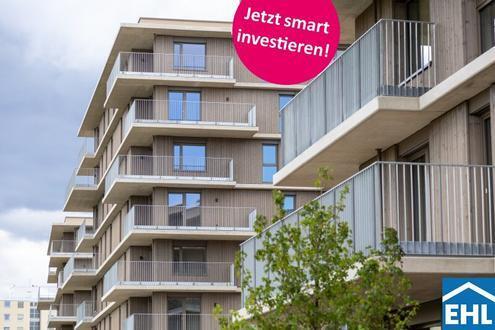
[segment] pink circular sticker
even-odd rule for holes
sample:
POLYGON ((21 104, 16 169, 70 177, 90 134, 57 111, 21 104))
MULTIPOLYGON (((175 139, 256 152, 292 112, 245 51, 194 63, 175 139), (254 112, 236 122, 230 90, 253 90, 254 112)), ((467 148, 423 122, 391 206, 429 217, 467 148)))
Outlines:
POLYGON ((336 10, 330 0, 272 0, 268 1, 256 0, 242 0, 234 16, 232 36, 235 48, 240 59, 249 70, 261 79, 272 83, 288 85, 305 82, 315 77, 328 66, 337 51, 340 35, 340 27, 336 10))

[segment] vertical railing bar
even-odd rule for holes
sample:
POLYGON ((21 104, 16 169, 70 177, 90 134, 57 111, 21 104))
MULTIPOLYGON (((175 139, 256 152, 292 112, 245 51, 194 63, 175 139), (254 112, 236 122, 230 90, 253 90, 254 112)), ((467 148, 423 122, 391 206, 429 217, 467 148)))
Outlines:
POLYGON ((482 226, 482 231, 483 243, 486 243, 486 230, 485 217, 486 213, 485 208, 485 188, 484 171, 484 167, 480 167, 480 183, 481 189, 480 193, 481 201, 482 214, 481 212, 482 226))
MULTIPOLYGON (((415 228, 416 230, 414 220, 415 220, 414 203, 414 182, 413 169, 413 165, 408 165, 409 169, 409 180, 410 200, 410 208, 411 228, 410 226, 412 242, 416 242, 415 228)), ((406 204, 404 207, 406 208, 406 204)))
MULTIPOLYGON (((422 217, 421 192, 421 186, 420 171, 420 167, 423 168, 423 173, 427 174, 426 173, 426 170, 425 165, 421 164, 417 166, 417 172, 418 192, 418 197, 417 195, 418 201, 418 213, 419 233, 419 241, 421 242, 423 241, 422 232, 422 221, 422 217)), ((426 176, 424 176, 423 180, 426 180, 426 176)), ((426 182, 424 182, 425 186, 426 188, 426 182)))
POLYGON ((493 219, 492 208, 493 207, 492 200, 492 193, 493 173, 493 167, 488 167, 487 170, 488 183, 488 187, 489 215, 489 222, 490 238, 489 245, 493 244, 493 232, 492 223, 493 219))
POLYGON ((447 223, 447 238, 448 242, 451 242, 451 229, 452 231, 451 225, 451 221, 450 217, 451 213, 450 204, 450 197, 449 178, 449 168, 447 167, 443 167, 445 170, 446 193, 447 193, 446 199, 447 223))
POLYGON ((476 167, 473 167, 474 177, 474 197, 475 203, 474 201, 475 209, 475 235, 476 241, 475 239, 475 244, 479 244, 480 240, 479 242, 478 222, 478 206, 477 187, 477 178, 476 167))
POLYGON ((430 199, 430 208, 429 217, 431 234, 431 238, 434 243, 437 239, 435 234, 436 234, 434 221, 435 217, 435 199, 434 174, 434 170, 433 166, 429 165, 428 166, 429 170, 430 168, 430 174, 429 187, 431 196, 430 199))
POLYGON ((465 216, 464 203, 464 194, 463 173, 463 168, 461 167, 460 166, 459 171, 460 188, 461 202, 461 214, 460 219, 461 227, 460 225, 461 235, 461 239, 462 243, 466 243, 465 237, 464 222, 465 216))
POLYGON ((454 224, 454 234, 455 242, 458 242, 458 229, 459 231, 457 220, 458 220, 457 213, 458 203, 457 205, 458 196, 457 192, 456 175, 456 167, 453 167, 450 169, 452 173, 453 189, 453 195, 454 205, 453 209, 454 217, 453 216, 454 224))

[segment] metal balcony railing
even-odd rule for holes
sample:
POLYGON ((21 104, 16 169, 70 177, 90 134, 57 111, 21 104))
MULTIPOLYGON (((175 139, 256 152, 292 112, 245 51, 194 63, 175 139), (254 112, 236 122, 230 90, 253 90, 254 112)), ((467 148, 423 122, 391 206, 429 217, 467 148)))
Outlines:
POLYGON ((77 305, 75 304, 51 304, 50 307, 48 315, 48 319, 65 318, 75 318, 76 316, 76 311, 77 305))
POLYGON ((57 288, 54 284, 53 286, 40 286, 38 289, 38 300, 41 301, 51 301, 55 299, 57 288))
POLYGON ((104 276, 103 293, 106 294, 116 285, 134 285, 138 284, 147 285, 182 285, 186 286, 191 285, 211 285, 236 286, 234 267, 233 263, 219 262, 172 262, 150 261, 117 261, 104 276))
POLYGON ((85 157, 90 156, 94 156, 95 150, 95 142, 94 138, 92 138, 86 137, 88 138, 83 138, 83 140, 79 153, 79 157, 78 155, 79 163, 85 157))
POLYGON ((73 240, 52 240, 50 244, 50 254, 64 254, 73 253, 75 250, 75 241, 73 240))
POLYGON ((129 211, 124 220, 122 227, 122 233, 124 238, 131 230, 192 230, 215 231, 252 231, 254 222, 256 217, 256 210, 252 208, 242 207, 196 207, 153 205, 134 205, 129 211))
MULTIPOLYGON (((345 200, 345 208, 341 216, 342 220, 347 221, 352 231, 352 241, 356 250, 363 250, 367 247, 379 248, 384 228, 396 228, 401 246, 406 255, 441 256, 495 256, 494 189, 495 166, 461 165, 444 165, 413 163, 377 162, 336 186, 316 199, 326 206, 334 205, 344 187, 348 186, 350 191, 345 200)), ((260 281, 264 273, 264 264, 255 260, 255 251, 262 247, 263 237, 254 237, 241 244, 241 248, 247 256, 243 266, 253 274, 253 285, 260 281)), ((274 232, 286 224, 297 225, 299 221, 299 209, 265 230, 274 232)))
POLYGON ((384 19, 378 22, 334 60, 326 70, 316 78, 280 111, 283 140, 282 149, 282 158, 285 165, 295 158, 327 133, 332 130, 377 96, 420 96, 436 85, 437 81, 436 76, 435 24, 422 22, 384 19))
POLYGON ((231 126, 246 127, 256 127, 256 108, 254 104, 244 103, 220 102, 202 102, 163 100, 137 99, 133 101, 128 112, 124 115, 123 126, 123 133, 126 134, 129 130, 133 123, 179 124, 196 125, 231 126))
POLYGON ((60 288, 63 286, 64 282, 64 278, 63 269, 59 271, 57 277, 57 287, 60 288))
POLYGON ((142 52, 120 52, 117 58, 107 81, 107 95, 109 94, 118 75, 128 74, 148 76, 167 77, 193 78, 220 79, 233 79, 233 58, 229 56, 213 56, 205 55, 150 53, 142 52))
POLYGON ((73 273, 91 273, 96 272, 96 267, 94 258, 79 258, 72 256, 68 261, 64 267, 63 271, 62 280, 62 285, 64 285, 73 273))
POLYGON ((66 193, 67 198, 72 190, 78 188, 89 188, 96 187, 99 182, 99 168, 76 168, 73 173, 71 177, 67 186, 66 193))
POLYGON ((96 314, 95 304, 89 301, 85 301, 83 302, 77 306, 76 315, 76 325, 88 322, 91 322, 93 318, 96 314))
MULTIPOLYGON (((143 314, 141 313, 133 314, 124 321, 123 326, 123 330, 150 330, 157 329, 180 330, 220 330, 220 327, 217 316, 209 314, 201 314, 193 312, 183 312, 185 313, 169 314, 143 314)), ((220 317, 227 317, 227 315, 220 315, 220 317)))
POLYGON ((94 233, 94 229, 91 227, 89 227, 87 226, 85 220, 78 228, 76 232, 76 246, 78 246, 84 238, 91 238, 94 233))
POLYGON ((120 155, 115 159, 110 168, 105 179, 105 193, 111 188, 113 182, 118 178, 143 179, 176 180, 218 181, 233 181, 233 160, 226 158, 183 157, 169 156, 128 155, 127 155, 120 155))

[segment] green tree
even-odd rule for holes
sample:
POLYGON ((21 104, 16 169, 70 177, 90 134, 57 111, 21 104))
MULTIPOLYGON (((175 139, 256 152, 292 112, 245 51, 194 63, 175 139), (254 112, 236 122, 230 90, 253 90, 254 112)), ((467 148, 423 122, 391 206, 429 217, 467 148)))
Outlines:
MULTIPOLYGON (((415 314, 418 304, 407 295, 411 284, 400 268, 403 253, 399 245, 395 230, 388 228, 384 230, 380 249, 369 248, 364 251, 354 251, 350 230, 346 222, 340 219, 340 215, 344 209, 344 203, 348 188, 344 188, 337 203, 331 206, 325 206, 317 201, 313 201, 304 206, 300 213, 300 225, 284 225, 276 233, 262 232, 268 223, 265 217, 259 215, 255 227, 258 237, 264 237, 263 247, 255 254, 256 259, 265 263, 263 282, 255 288, 249 286, 252 275, 240 266, 246 256, 240 253, 236 259, 236 266, 242 279, 241 286, 247 293, 245 304, 245 311, 249 317, 241 316, 238 311, 231 311, 231 318, 219 318, 222 329, 340 329, 345 326, 349 329, 403 329, 415 314)), ((281 192, 274 192, 274 199, 278 211, 272 222, 277 221, 285 215, 282 209, 283 196, 281 192)), ((220 305, 214 312, 218 314, 222 313, 220 305)))

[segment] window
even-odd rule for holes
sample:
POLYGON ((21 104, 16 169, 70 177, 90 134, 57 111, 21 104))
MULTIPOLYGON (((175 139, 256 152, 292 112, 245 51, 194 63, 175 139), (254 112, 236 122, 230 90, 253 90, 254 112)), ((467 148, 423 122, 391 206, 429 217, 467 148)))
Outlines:
POLYGON ((285 195, 284 198, 283 208, 286 213, 290 213, 294 211, 296 207, 296 196, 294 195, 285 195))
POLYGON ((168 96, 168 119, 176 121, 201 121, 201 92, 195 92, 169 91, 168 96))
POLYGON ((200 328, 201 299, 192 297, 190 298, 172 298, 167 298, 168 314, 168 329, 178 329, 199 330, 200 328))
POLYGON ((2 328, 5 330, 10 330, 10 327, 6 326, 2 328))
POLYGON ((174 42, 174 69, 202 70, 206 70, 206 44, 202 43, 194 43, 174 42))
POLYGON ((173 249, 173 268, 174 274, 192 276, 190 275, 199 276, 206 275, 207 271, 205 262, 206 260, 206 243, 199 241, 193 241, 189 242, 174 242, 173 249))
POLYGON ((191 171, 202 172, 206 171, 206 146, 198 144, 174 144, 174 170, 179 171, 191 171))
POLYGON ((23 327, 17 327, 17 330, 23 330, 23 327))
POLYGON ((263 164, 262 169, 262 183, 273 183, 273 176, 277 170, 277 145, 271 144, 264 144, 262 147, 262 160, 263 164))
POLYGON ((294 96, 293 94, 280 94, 279 97, 279 110, 281 110, 291 101, 294 96))
POLYGON ((480 22, 481 44, 481 49, 483 53, 495 45, 495 2, 493 1, 484 7, 480 11, 480 22))
MULTIPOLYGON (((279 111, 280 111, 291 101, 294 96, 293 94, 279 94, 279 111)), ((282 116, 280 112, 279 117, 279 131, 282 132, 283 130, 283 125, 282 116)))
POLYGON ((17 304, 19 309, 25 308, 24 307, 24 302, 22 301, 18 301, 17 304))
POLYGON ((5 300, 4 303, 4 307, 6 308, 10 308, 11 306, 11 301, 7 300, 5 300))
POLYGON ((31 307, 30 310, 30 319, 38 319, 40 316, 40 314, 38 310, 37 311, 37 307, 31 307))
POLYGON ((24 320, 24 314, 17 314, 17 320, 20 321, 24 320))
POLYGON ((10 314, 4 314, 4 321, 9 321, 10 319, 10 314))
POLYGON ((201 211, 200 207, 201 203, 201 194, 199 193, 190 192, 184 193, 180 192, 168 193, 168 204, 169 208, 168 213, 169 221, 169 225, 174 226, 201 226, 201 211))

